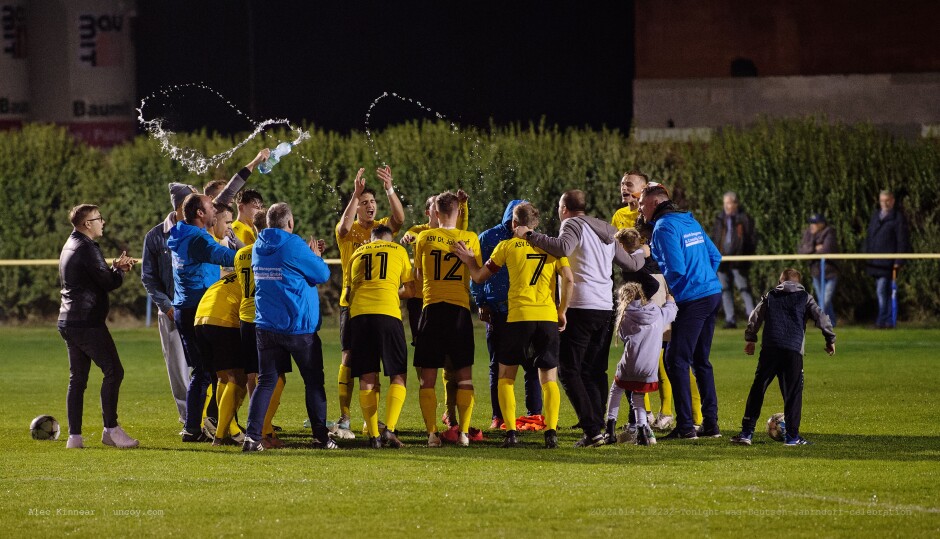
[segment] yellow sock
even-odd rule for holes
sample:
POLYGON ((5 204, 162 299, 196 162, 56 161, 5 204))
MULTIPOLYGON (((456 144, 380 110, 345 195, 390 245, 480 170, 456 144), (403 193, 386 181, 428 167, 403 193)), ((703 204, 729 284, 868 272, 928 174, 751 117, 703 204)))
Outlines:
POLYGON ((498 378, 498 400, 500 408, 507 430, 516 430, 515 422, 516 414, 516 405, 514 389, 514 380, 505 378, 498 378))
POLYGON ((543 400, 543 410, 547 429, 556 430, 559 419, 560 407, 560 391, 556 381, 551 381, 542 384, 543 400))
POLYGON ((344 417, 350 417, 350 408, 352 396, 352 379, 349 367, 341 364, 339 368, 338 379, 338 390, 341 415, 344 417))
POLYGON ((459 417, 459 423, 461 431, 466 434, 469 430, 474 404, 474 389, 458 388, 456 394, 456 404, 459 417))
POLYGON ((378 400, 376 390, 359 390, 359 399, 360 405, 368 430, 369 437, 379 437, 378 420, 378 400))
POLYGON ((430 433, 437 432, 436 416, 437 402, 437 398, 435 388, 422 388, 419 392, 419 402, 423 419, 425 423, 427 432, 430 433))
POLYGON ((216 438, 221 439, 228 437, 230 434, 230 425, 234 422, 235 402, 235 387, 238 386, 234 383, 219 383, 217 387, 219 413, 216 438))
POLYGON ((269 404, 264 420, 262 431, 262 436, 273 436, 274 432, 273 425, 273 418, 276 413, 279 406, 286 379, 284 375, 279 375, 277 381, 276 385, 270 399, 269 404))
POLYGON ((207 416, 208 408, 210 404, 210 401, 213 397, 213 385, 210 383, 207 388, 206 393, 206 397, 203 408, 202 412, 202 416, 203 422, 207 416))
POLYGON ((659 359, 659 389, 661 401, 661 415, 673 416, 672 389, 664 363, 664 353, 661 349, 659 359))
POLYGON ((235 419, 235 415, 240 408, 247 394, 247 389, 244 385, 240 385, 232 381, 231 385, 233 388, 229 390, 234 392, 233 416, 229 428, 229 435, 234 436, 240 434, 242 431, 235 419))
POLYGON ((405 401, 407 391, 405 386, 397 384, 390 384, 389 391, 387 396, 386 419, 386 428, 394 433, 405 401))
POLYGON ((651 414, 651 409, 652 411, 649 395, 649 393, 645 393, 647 394, 644 394, 644 403, 645 409, 648 413, 648 415, 651 414))
POLYGON ((690 368, 690 380, 692 403, 692 407, 693 423, 697 425, 701 425, 703 421, 701 402, 701 398, 695 377, 690 368))
POLYGON ((458 390, 458 386, 453 372, 443 369, 443 373, 442 377, 444 383, 446 408, 448 415, 451 419, 452 425, 456 418, 456 395, 458 390))

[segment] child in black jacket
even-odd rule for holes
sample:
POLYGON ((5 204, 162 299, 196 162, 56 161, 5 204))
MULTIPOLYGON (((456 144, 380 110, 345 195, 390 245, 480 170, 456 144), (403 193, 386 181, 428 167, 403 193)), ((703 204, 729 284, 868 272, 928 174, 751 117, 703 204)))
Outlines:
POLYGON ((750 445, 767 387, 777 377, 784 400, 784 415, 786 423, 785 445, 789 447, 809 444, 799 433, 802 404, 803 374, 803 360, 806 322, 810 317, 821 330, 826 342, 826 351, 831 357, 835 352, 835 335, 830 321, 800 283, 801 275, 797 270, 788 268, 780 276, 779 285, 762 297, 749 318, 745 336, 745 353, 753 356, 757 339, 757 333, 765 323, 761 350, 753 384, 748 395, 741 433, 731 438, 733 444, 750 445))

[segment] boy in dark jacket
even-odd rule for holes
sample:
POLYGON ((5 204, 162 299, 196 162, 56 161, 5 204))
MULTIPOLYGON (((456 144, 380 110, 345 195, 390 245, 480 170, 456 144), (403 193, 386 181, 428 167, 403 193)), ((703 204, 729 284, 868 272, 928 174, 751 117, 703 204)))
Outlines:
POLYGON ((800 284, 801 275, 797 270, 788 268, 784 270, 779 279, 780 284, 762 298, 750 316, 745 334, 745 353, 753 356, 757 338, 757 333, 765 322, 760 355, 754 381, 747 399, 741 433, 729 439, 733 444, 750 445, 765 393, 773 378, 777 377, 784 400, 784 414, 786 422, 785 445, 789 447, 809 444, 799 433, 802 404, 803 374, 803 359, 805 339, 805 325, 808 317, 813 319, 821 330, 826 342, 826 350, 829 355, 835 354, 835 336, 829 319, 800 284))

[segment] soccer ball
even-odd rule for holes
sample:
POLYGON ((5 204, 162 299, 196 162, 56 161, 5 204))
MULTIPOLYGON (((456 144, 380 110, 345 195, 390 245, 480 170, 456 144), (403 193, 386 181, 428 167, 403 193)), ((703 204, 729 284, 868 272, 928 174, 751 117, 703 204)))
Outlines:
POLYGON ((41 415, 32 420, 30 427, 32 438, 36 440, 57 440, 60 433, 60 427, 58 421, 53 417, 49 415, 41 415))
POLYGON ((767 435, 774 440, 780 442, 784 441, 786 431, 785 418, 783 413, 776 413, 767 420, 767 435))

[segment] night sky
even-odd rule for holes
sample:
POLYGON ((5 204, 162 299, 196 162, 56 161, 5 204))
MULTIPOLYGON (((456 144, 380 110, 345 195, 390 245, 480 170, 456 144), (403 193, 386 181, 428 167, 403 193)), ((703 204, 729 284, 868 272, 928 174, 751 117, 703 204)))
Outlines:
MULTIPOLYGON (((543 114, 551 125, 629 128, 632 114, 633 42, 633 2, 601 3, 553 2, 462 2, 412 3, 302 2, 139 0, 136 26, 138 93, 143 98, 163 86, 203 81, 257 120, 282 116, 294 121, 306 120, 321 128, 343 131, 363 128, 364 116, 371 102, 385 90, 412 98, 462 124, 487 125, 491 117, 498 123, 538 121, 543 114)), ((179 131, 202 127, 224 132, 248 129, 250 124, 223 108, 217 100, 190 90, 168 115, 179 131)), ((428 117, 428 113, 403 103, 385 99, 372 116, 372 128, 413 118, 428 117)))

